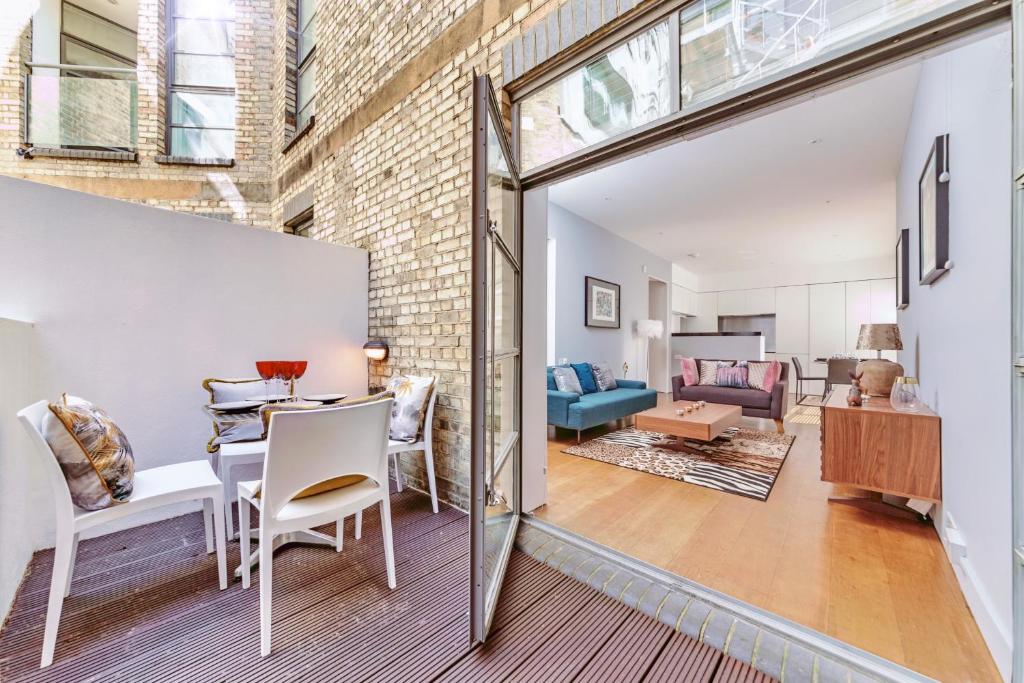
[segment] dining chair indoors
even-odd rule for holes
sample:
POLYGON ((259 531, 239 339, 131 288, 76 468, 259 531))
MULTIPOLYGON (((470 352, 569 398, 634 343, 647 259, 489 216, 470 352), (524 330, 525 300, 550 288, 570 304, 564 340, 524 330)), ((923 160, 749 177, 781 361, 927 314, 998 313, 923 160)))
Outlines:
MULTIPOLYGON (((820 381, 827 382, 828 377, 822 376, 809 376, 805 375, 801 364, 797 356, 791 358, 796 375, 795 389, 796 397, 796 404, 801 405, 804 398, 808 396, 803 389, 804 382, 813 381, 820 381)), ((823 390, 823 398, 825 392, 823 390)))
MULTIPOLYGON (((93 511, 82 510, 73 504, 69 488, 56 456, 43 436, 43 420, 49 409, 48 401, 41 400, 21 410, 17 414, 42 462, 55 498, 56 516, 56 540, 40 667, 52 664, 63 601, 69 594, 80 533, 99 525, 132 516, 158 507, 195 500, 202 500, 207 554, 216 552, 220 590, 227 588, 222 484, 206 460, 191 461, 136 471, 130 499, 107 508, 93 511)), ((68 397, 69 404, 82 401, 74 397, 68 397)))
MULTIPOLYGON (((423 452, 427 477, 433 512, 438 513, 438 502, 436 488, 432 442, 433 420, 434 409, 437 396, 436 380, 428 404, 423 425, 418 441, 411 442, 389 439, 388 444, 388 454, 394 461, 396 488, 400 493, 403 489, 403 481, 399 457, 400 453, 411 452, 423 452)), ((358 522, 362 520, 357 520, 357 534, 359 533, 358 522)))
MULTIPOLYGON (((337 522, 335 547, 340 553, 343 541, 343 518, 379 503, 388 585, 393 589, 396 584, 388 485, 388 435, 393 398, 388 398, 358 405, 289 412, 276 412, 271 415, 262 481, 240 482, 238 486, 241 556, 248 557, 250 543, 249 534, 250 506, 259 510, 258 553, 260 600, 261 656, 268 656, 271 650, 273 538, 277 535, 298 531, 333 522, 337 522)), ((247 563, 242 563, 242 588, 250 587, 250 569, 247 563)))

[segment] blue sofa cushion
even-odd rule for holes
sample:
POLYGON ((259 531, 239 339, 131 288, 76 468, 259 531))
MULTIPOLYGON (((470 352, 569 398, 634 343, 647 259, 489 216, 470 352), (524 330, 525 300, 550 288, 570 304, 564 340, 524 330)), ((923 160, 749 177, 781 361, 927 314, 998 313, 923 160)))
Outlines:
POLYGON ((552 391, 556 391, 557 389, 553 373, 550 368, 546 371, 547 381, 547 390, 552 391))
POLYGON ((577 429, 584 429, 619 419, 655 407, 657 403, 657 392, 653 390, 620 388, 613 390, 581 395, 579 400, 568 405, 568 422, 565 426, 577 429))
POLYGON ((575 371, 582 389, 583 394, 595 393, 599 391, 592 367, 589 362, 571 364, 572 369, 575 371))

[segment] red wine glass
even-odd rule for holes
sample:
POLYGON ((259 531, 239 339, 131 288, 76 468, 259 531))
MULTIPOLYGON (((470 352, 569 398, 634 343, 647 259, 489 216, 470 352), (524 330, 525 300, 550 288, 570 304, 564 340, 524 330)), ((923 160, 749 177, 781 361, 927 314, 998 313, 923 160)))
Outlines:
POLYGON ((269 381, 275 376, 276 370, 276 365, 274 361, 257 361, 256 366, 257 372, 264 381, 265 387, 265 396, 268 402, 269 400, 269 381))
POLYGON ((292 361, 292 378, 296 381, 301 378, 304 374, 307 368, 308 362, 306 361, 292 361))
POLYGON ((288 394, 288 387, 287 383, 292 379, 293 374, 292 361, 275 361, 275 377, 281 381, 281 394, 288 394))

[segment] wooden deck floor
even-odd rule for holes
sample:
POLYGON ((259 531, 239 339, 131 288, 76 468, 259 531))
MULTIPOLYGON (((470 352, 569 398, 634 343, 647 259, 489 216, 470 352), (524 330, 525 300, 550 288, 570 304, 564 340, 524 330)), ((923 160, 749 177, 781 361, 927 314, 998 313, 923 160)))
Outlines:
MULTIPOLYGON (((635 681, 760 681, 769 679, 708 646, 692 640, 516 551, 512 559, 491 635, 485 645, 471 649, 468 642, 468 522, 463 513, 447 508, 434 516, 425 497, 410 491, 392 496, 398 589, 387 590, 377 513, 366 513, 362 540, 354 540, 349 519, 344 553, 320 547, 293 547, 275 556, 273 655, 259 658, 258 580, 245 592, 236 581, 225 591, 217 590, 215 560, 206 554, 199 513, 82 542, 70 598, 66 599, 53 666, 38 670, 52 551, 38 553, 0 638, 0 681, 264 681, 635 681)), ((231 567, 238 563, 238 544, 232 542, 227 553, 231 567)))

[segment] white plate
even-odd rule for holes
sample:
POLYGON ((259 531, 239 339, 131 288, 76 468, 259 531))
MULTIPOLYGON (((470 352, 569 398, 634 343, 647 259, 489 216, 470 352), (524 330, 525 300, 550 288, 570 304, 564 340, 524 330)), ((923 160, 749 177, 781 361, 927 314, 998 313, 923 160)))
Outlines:
POLYGON ((236 401, 211 404, 207 407, 215 411, 228 413, 249 411, 263 404, 263 400, 245 400, 243 401, 236 401))
POLYGON ((328 404, 337 402, 347 398, 348 394, 336 393, 330 393, 328 394, 306 395, 302 396, 306 400, 311 401, 315 401, 328 404))
POLYGON ((270 395, 258 396, 253 396, 245 398, 248 401, 257 401, 260 403, 264 403, 271 402, 269 403, 284 401, 293 398, 290 394, 271 394, 270 395))

